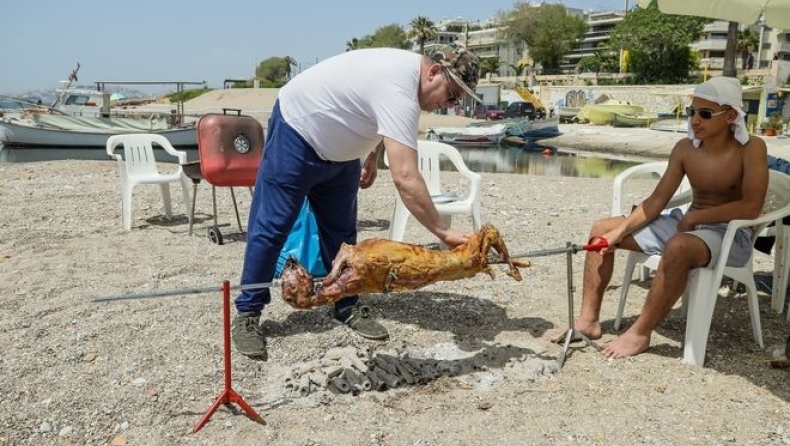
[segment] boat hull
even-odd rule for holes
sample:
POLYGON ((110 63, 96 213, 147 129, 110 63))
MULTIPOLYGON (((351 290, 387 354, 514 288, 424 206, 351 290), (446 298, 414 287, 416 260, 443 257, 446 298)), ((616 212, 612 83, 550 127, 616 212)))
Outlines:
POLYGON ((636 115, 620 113, 614 113, 612 125, 615 127, 647 127, 658 119, 658 114, 650 115, 643 114, 641 115, 636 115))
POLYGON ((461 128, 438 128, 429 130, 429 135, 434 136, 440 141, 459 146, 496 146, 501 144, 516 145, 537 141, 548 138, 559 136, 559 117, 550 119, 532 120, 524 118, 495 121, 497 123, 473 123, 461 128))
POLYGON ((94 159, 103 160, 108 158, 106 152, 106 142, 111 135, 123 133, 155 133, 165 136, 177 150, 186 151, 190 158, 197 159, 197 140, 195 128, 191 127, 162 130, 150 130, 146 131, 125 129, 121 131, 89 131, 39 128, 11 122, 0 122, 0 143, 3 154, 2 160, 8 161, 27 160, 35 153, 34 159, 52 160, 57 159, 94 159))
POLYGON ((643 113, 644 109, 642 106, 634 105, 626 101, 616 101, 611 100, 598 104, 589 104, 584 106, 580 113, 591 123, 597 125, 612 125, 615 113, 630 115, 637 115, 643 113))

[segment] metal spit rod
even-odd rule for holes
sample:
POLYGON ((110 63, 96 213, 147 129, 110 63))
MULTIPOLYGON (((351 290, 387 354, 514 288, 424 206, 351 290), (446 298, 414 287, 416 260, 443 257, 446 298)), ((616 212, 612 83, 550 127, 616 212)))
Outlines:
MULTIPOLYGON (((194 294, 201 294, 206 293, 219 292, 223 290, 223 286, 208 286, 206 287, 190 288, 142 293, 116 295, 94 298, 91 302, 99 302, 125 300, 133 300, 149 298, 179 296, 194 294)), ((271 288, 281 286, 282 282, 279 278, 268 282, 240 285, 234 285, 229 288, 232 290, 256 290, 266 288, 271 288)), ((320 282, 324 278, 315 278, 313 282, 320 282)))

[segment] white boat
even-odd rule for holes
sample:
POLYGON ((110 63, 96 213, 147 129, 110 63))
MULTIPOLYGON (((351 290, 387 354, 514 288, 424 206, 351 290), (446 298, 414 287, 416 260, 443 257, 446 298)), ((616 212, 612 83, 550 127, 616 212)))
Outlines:
POLYGON ((651 130, 682 133, 687 133, 689 124, 687 116, 679 116, 677 117, 663 117, 650 124, 649 127, 651 130))
POLYGON ((475 122, 463 127, 441 128, 433 128, 428 130, 428 136, 453 145, 482 146, 496 146, 505 141, 511 142, 518 141, 522 143, 529 142, 534 142, 539 140, 558 136, 560 133, 558 129, 559 119, 555 117, 550 119, 532 120, 524 118, 491 122, 475 122))
POLYGON ((57 98, 51 106, 35 105, 14 110, 6 110, 0 117, 0 161, 23 161, 73 158, 82 159, 107 159, 105 145, 110 135, 125 133, 156 133, 166 136, 176 149, 187 151, 192 159, 197 159, 197 138, 194 122, 185 124, 180 122, 182 118, 170 111, 135 109, 131 111, 112 108, 111 94, 98 90, 71 87, 71 83, 76 79, 79 64, 63 87, 57 90, 57 98))
POLYGON ((502 122, 492 123, 485 122, 479 125, 471 124, 465 127, 442 127, 432 128, 427 130, 428 139, 434 139, 454 145, 465 145, 482 146, 497 145, 505 137, 508 126, 502 122))

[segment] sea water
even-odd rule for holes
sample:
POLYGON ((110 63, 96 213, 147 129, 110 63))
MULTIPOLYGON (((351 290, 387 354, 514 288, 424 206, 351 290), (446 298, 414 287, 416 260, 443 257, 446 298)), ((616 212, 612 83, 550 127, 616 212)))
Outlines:
MULTIPOLYGON (((457 146, 459 151, 467 167, 474 172, 483 173, 505 173, 556 176, 596 178, 613 178, 622 171, 632 166, 655 160, 638 157, 622 156, 611 154, 578 151, 571 148, 559 148, 546 146, 514 147, 471 147, 457 146)), ((440 170, 445 171, 455 170, 452 162, 442 157, 440 161, 440 170)), ((379 168, 387 168, 381 162, 379 168)))

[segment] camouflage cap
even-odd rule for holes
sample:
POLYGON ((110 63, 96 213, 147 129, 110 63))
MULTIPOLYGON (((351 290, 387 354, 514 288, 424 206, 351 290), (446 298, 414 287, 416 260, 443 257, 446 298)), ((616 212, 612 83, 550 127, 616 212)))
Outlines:
POLYGON ((462 87, 466 93, 480 103, 484 102, 477 96, 474 90, 479 80, 480 66, 478 57, 460 45, 452 44, 447 44, 436 48, 430 51, 428 55, 433 61, 442 65, 457 84, 462 87))

